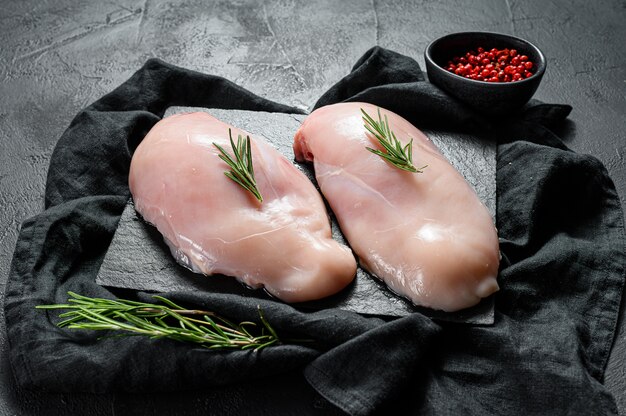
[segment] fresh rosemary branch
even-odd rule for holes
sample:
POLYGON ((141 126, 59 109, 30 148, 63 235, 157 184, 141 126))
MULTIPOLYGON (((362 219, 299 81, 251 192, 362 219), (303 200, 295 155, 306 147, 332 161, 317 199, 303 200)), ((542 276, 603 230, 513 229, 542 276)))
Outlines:
POLYGON ((245 322, 235 324, 211 312, 199 310, 187 310, 160 296, 153 297, 163 304, 153 304, 121 299, 114 300, 82 296, 73 292, 69 292, 68 304, 38 305, 37 309, 57 310, 69 310, 58 315, 65 320, 58 323, 58 327, 65 327, 70 329, 123 331, 120 336, 142 335, 154 339, 165 338, 188 343, 194 343, 210 349, 252 349, 257 350, 280 343, 280 339, 259 308, 259 317, 263 327, 258 331, 254 322, 245 322))
POLYGON ((263 199, 258 189, 254 175, 251 150, 250 137, 246 135, 246 139, 243 139, 242 135, 238 135, 237 145, 235 145, 232 135, 231 129, 229 128, 230 143, 235 156, 234 160, 221 146, 213 142, 213 145, 222 153, 218 156, 232 169, 223 173, 229 178, 251 193, 262 203, 263 199))
POLYGON ((427 167, 427 165, 417 168, 413 165, 412 156, 412 137, 407 145, 403 147, 401 142, 397 139, 393 131, 390 129, 388 120, 386 114, 383 121, 381 116, 380 109, 378 109, 378 121, 375 121, 365 110, 361 108, 362 116, 365 128, 376 138, 386 151, 386 152, 368 147, 366 147, 367 150, 383 158, 396 167, 403 170, 415 173, 423 173, 423 169, 427 167))

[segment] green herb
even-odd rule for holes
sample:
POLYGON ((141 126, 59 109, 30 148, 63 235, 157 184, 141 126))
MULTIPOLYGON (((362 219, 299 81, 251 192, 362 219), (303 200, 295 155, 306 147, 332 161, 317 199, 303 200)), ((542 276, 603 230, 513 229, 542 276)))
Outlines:
POLYGON ((184 342, 197 344, 210 349, 251 349, 258 350, 268 346, 280 343, 280 339, 263 315, 259 307, 259 318, 263 326, 259 329, 254 322, 233 323, 208 311, 184 309, 173 302, 160 296, 153 297, 163 304, 153 304, 121 299, 114 300, 88 297, 69 292, 68 304, 38 305, 36 309, 58 309, 70 311, 58 315, 65 320, 58 323, 58 327, 65 327, 70 329, 123 331, 120 336, 142 335, 155 339, 164 338, 184 342))
POLYGON ((388 120, 386 114, 383 121, 381 116, 380 109, 378 109, 378 121, 375 121, 365 110, 361 108, 362 116, 365 128, 377 139, 386 152, 368 147, 366 147, 367 150, 383 158, 396 167, 403 170, 415 173, 423 173, 423 169, 427 167, 427 165, 417 168, 413 165, 412 156, 412 137, 407 145, 403 147, 401 142, 397 139, 393 131, 390 129, 388 120))
POLYGON ((222 153, 218 156, 229 165, 232 171, 225 171, 223 174, 250 192, 261 202, 264 201, 258 189, 254 175, 250 141, 250 137, 246 135, 246 139, 243 139, 242 135, 238 135, 237 146, 233 141, 231 129, 229 128, 230 143, 235 156, 234 160, 219 144, 212 143, 222 153))

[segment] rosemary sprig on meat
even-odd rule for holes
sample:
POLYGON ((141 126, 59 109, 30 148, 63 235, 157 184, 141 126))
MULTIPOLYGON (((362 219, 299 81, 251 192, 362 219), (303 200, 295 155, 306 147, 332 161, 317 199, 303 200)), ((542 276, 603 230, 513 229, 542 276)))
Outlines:
POLYGON ((165 338, 188 343, 193 343, 211 349, 250 349, 259 350, 268 346, 280 343, 280 339, 263 315, 261 309, 258 310, 262 327, 258 328, 254 322, 243 322, 235 324, 212 312, 200 310, 188 310, 161 296, 153 297, 162 304, 146 303, 121 299, 115 300, 82 296, 73 292, 68 292, 69 298, 66 304, 38 305, 37 309, 56 310, 69 310, 58 316, 65 319, 56 325, 71 329, 120 331, 119 336, 147 336, 153 339, 165 338))
POLYGON ((385 150, 384 152, 380 150, 366 147, 367 150, 383 158, 397 168, 414 173, 423 173, 423 169, 427 168, 427 165, 417 168, 414 166, 412 158, 412 147, 413 139, 411 138, 408 144, 403 147, 402 143, 397 139, 393 131, 390 129, 388 120, 385 114, 384 121, 378 108, 378 121, 375 120, 361 107, 362 117, 365 128, 374 136, 385 150))
POLYGON ((234 160, 222 147, 213 141, 213 145, 222 153, 218 156, 232 169, 223 173, 229 178, 254 195, 259 202, 263 202, 263 199, 258 188, 254 175, 254 171, 253 167, 250 140, 248 135, 244 140, 242 135, 238 135, 237 145, 235 145, 232 135, 231 129, 229 128, 230 143, 235 156, 234 160))

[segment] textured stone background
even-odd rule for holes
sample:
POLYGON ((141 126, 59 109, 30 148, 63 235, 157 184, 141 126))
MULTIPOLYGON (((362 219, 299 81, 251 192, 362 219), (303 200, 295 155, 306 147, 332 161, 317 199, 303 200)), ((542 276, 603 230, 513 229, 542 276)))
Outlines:
MULTIPOLYGON (((584 0, 530 0, 422 1, 378 0, 366 1, 302 0, 234 1, 184 0, 54 1, 32 0, 12 1, 0 0, 0 297, 1 301, 20 222, 42 210, 45 176, 50 155, 59 136, 79 110, 123 82, 150 57, 158 57, 180 66, 226 77, 267 98, 306 108, 313 104, 319 95, 347 72, 358 57, 375 43, 411 56, 423 64, 422 52, 430 40, 452 31, 483 30, 506 32, 526 38, 539 45, 549 59, 548 70, 535 97, 546 101, 568 103, 575 106, 569 122, 560 132, 574 150, 598 156, 606 165, 626 206, 626 137, 624 132, 626 77, 626 1, 589 2, 584 0)), ((296 413, 331 414, 336 412, 312 391, 298 374, 290 374, 268 382, 255 382, 208 391, 175 394, 90 396, 86 395, 52 395, 23 391, 15 387, 5 355, 4 317, 0 317, 0 415, 33 415, 196 414, 219 413, 289 414, 296 413)), ((623 318, 604 381, 618 398, 621 414, 626 414, 626 330, 623 318)))

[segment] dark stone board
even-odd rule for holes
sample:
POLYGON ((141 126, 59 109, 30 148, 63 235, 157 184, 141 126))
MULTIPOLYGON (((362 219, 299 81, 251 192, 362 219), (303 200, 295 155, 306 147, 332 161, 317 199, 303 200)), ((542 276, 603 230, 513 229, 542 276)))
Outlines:
MULTIPOLYGON (((122 217, 96 280, 98 284, 109 287, 159 292, 186 290, 202 290, 268 299, 269 295, 265 291, 248 289, 231 277, 223 276, 205 276, 194 273, 176 263, 158 231, 139 217, 130 200, 122 217)), ((338 294, 319 301, 302 303, 295 305, 304 309, 319 309, 336 307, 364 314, 386 316, 402 316, 418 311, 436 319, 455 322, 487 325, 493 323, 493 297, 487 298, 475 307, 453 313, 448 313, 415 306, 405 299, 394 294, 378 279, 359 268, 354 282, 338 294)), ((452 164, 463 174, 493 215, 495 215, 495 144, 464 135, 445 133, 426 132, 452 164)), ((164 115, 194 111, 206 111, 224 121, 257 135, 263 136, 290 160, 293 160, 292 140, 295 132, 306 116, 300 115, 229 110, 172 107, 164 115)), ((331 211, 329 210, 333 236, 336 240, 347 244, 331 211)), ((299 169, 316 184, 312 166, 295 163, 299 169)))

